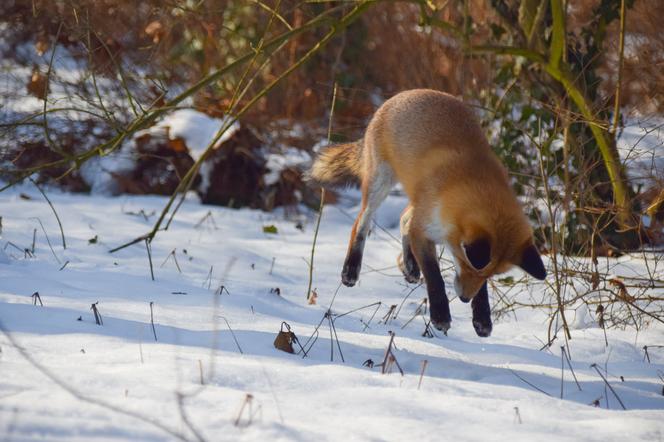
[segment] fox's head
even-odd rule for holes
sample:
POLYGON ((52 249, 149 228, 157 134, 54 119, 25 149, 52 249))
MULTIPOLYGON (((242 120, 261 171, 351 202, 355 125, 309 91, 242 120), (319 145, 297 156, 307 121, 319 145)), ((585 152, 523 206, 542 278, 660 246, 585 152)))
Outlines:
POLYGON ((491 234, 482 229, 475 229, 458 236, 456 241, 450 244, 456 261, 457 273, 455 280, 456 293, 462 301, 467 302, 473 298, 487 279, 494 275, 506 272, 516 265, 532 276, 540 280, 546 278, 546 270, 539 253, 533 242, 532 235, 529 227, 522 227, 517 231, 509 231, 515 227, 502 226, 503 230, 498 230, 491 234))
MULTIPOLYGON (((507 171, 496 157, 490 157, 481 177, 470 175, 449 185, 440 192, 439 218, 446 234, 446 242, 455 259, 457 271, 455 282, 456 293, 462 301, 467 302, 474 298, 487 279, 497 274, 504 273, 516 265, 535 278, 542 280, 546 277, 546 270, 539 253, 534 243, 532 227, 521 206, 509 184, 507 171)), ((468 167, 479 168, 482 164, 468 167)))

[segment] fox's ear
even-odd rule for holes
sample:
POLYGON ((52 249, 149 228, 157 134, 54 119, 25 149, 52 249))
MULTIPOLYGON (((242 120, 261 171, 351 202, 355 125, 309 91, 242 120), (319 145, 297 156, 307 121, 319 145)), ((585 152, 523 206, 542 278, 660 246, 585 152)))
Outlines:
POLYGON ((537 279, 542 280, 546 278, 547 273, 537 248, 533 244, 529 244, 522 252, 521 261, 518 265, 526 272, 537 279))
POLYGON ((485 238, 480 238, 469 244, 460 243, 469 263, 477 270, 481 270, 489 264, 491 260, 491 248, 490 241, 485 238))

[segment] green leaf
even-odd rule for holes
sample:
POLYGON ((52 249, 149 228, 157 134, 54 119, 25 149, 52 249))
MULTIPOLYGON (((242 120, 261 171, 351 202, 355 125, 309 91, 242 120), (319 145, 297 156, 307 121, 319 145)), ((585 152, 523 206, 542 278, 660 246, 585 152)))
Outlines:
POLYGON ((267 234, 278 234, 278 230, 276 226, 274 225, 266 225, 268 226, 263 226, 263 232, 267 234))

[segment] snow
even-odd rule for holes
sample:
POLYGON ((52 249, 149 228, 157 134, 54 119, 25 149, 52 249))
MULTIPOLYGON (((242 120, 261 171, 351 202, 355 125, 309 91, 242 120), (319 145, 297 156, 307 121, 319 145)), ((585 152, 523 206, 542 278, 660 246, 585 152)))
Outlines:
MULTIPOLYGON (((364 269, 358 286, 349 289, 338 284, 352 219, 358 211, 357 193, 349 192, 340 206, 325 207, 316 251, 314 283, 319 298, 314 306, 305 300, 314 218, 310 213, 303 231, 282 212, 271 213, 206 206, 187 199, 168 230, 158 233, 151 248, 155 278, 152 282, 145 245, 141 243, 112 254, 108 250, 149 231, 167 199, 153 196, 111 197, 62 194, 52 189, 48 193, 62 221, 68 247, 63 250, 58 227, 50 208, 36 190, 27 186, 1 192, 0 323, 6 333, 0 334, 0 435, 5 440, 92 441, 197 439, 195 432, 207 440, 507 440, 612 441, 661 440, 664 435, 664 398, 658 372, 664 369, 664 351, 652 347, 648 364, 641 347, 664 344, 664 327, 657 323, 640 331, 607 329, 608 347, 591 311, 570 311, 572 365, 583 391, 578 390, 569 370, 564 370, 564 399, 560 400, 561 354, 558 344, 540 352, 548 327, 546 312, 522 309, 495 322, 492 337, 479 339, 472 330, 470 307, 454 298, 451 270, 444 270, 454 322, 448 336, 422 337, 423 317, 409 321, 425 294, 424 288, 406 284, 394 265, 399 250, 397 218, 405 198, 392 194, 377 216, 380 225, 367 240, 364 269), (307 358, 282 352, 272 346, 283 320, 288 323, 304 345, 330 304, 336 315, 378 302, 382 304, 372 320, 375 307, 360 309, 334 321, 345 363, 334 345, 334 361, 330 361, 330 329, 325 321, 307 358), (362 365, 367 359, 382 362, 389 339, 388 331, 396 332, 394 352, 405 376, 394 370, 388 375, 362 365), (607 378, 628 410, 623 411, 592 365, 607 367, 607 378), (387 324, 379 322, 391 305, 399 305, 413 288, 398 317, 387 324), (90 304, 97 303, 104 324, 96 326, 90 304), (35 227, 37 234, 33 257, 15 249, 31 248, 35 227), (234 425, 248 394, 254 399, 234 425), (33 305, 32 293, 39 292, 44 307, 33 305), (150 324, 150 302, 153 306, 156 341, 150 324), (263 233, 266 225, 276 225, 278 234, 263 233), (423 360, 429 361, 419 389, 420 373, 423 360), (521 380, 517 375, 551 395, 544 395, 521 380), (42 222, 54 251, 49 247, 38 220, 42 222), (237 347, 227 323, 231 326, 242 352, 237 347), (181 273, 169 253, 174 250, 181 273), (588 405, 599 397, 600 407, 588 405)), ((599 263, 615 268, 616 273, 645 273, 643 261, 634 256, 599 263)), ((541 296, 544 285, 531 281, 518 287, 528 296, 541 296)))
POLYGON ((135 145, 134 138, 122 144, 118 150, 104 156, 98 156, 94 157, 82 164, 79 170, 82 178, 90 187, 90 191, 94 194, 103 194, 110 195, 117 194, 120 190, 114 175, 126 173, 132 170, 135 166, 135 145))
POLYGON ((169 135, 171 139, 180 138, 184 140, 190 154, 194 160, 197 160, 216 136, 219 130, 223 127, 228 126, 215 145, 219 145, 231 137, 235 131, 239 129, 239 123, 235 122, 231 124, 227 118, 221 119, 211 117, 201 112, 191 109, 178 109, 164 117, 155 127, 155 129, 162 127, 169 128, 169 135))
POLYGON ((269 153, 267 156, 266 167, 268 171, 264 176, 264 181, 267 186, 275 185, 279 181, 282 171, 290 167, 302 170, 309 166, 312 160, 310 155, 305 151, 291 147, 283 147, 280 153, 269 153))

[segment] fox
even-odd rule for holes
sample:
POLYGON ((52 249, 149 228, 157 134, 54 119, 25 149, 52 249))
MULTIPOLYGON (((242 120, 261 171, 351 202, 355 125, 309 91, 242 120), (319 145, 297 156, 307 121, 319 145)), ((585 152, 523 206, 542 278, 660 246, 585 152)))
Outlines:
POLYGON ((416 89, 401 92, 388 99, 376 110, 360 140, 328 146, 318 153, 306 177, 313 183, 328 188, 359 184, 362 196, 361 208, 352 228, 349 243, 341 274, 342 283, 351 288, 359 279, 365 243, 375 213, 396 183, 400 183, 409 202, 401 215, 399 224, 402 248, 396 263, 409 283, 418 282, 423 274, 427 292, 431 324, 446 335, 452 323, 449 303, 436 252, 436 245, 441 244, 451 251, 456 269, 454 284, 456 294, 463 303, 471 302, 473 327, 479 337, 489 337, 493 327, 487 287, 488 278, 517 266, 536 279, 545 280, 547 272, 534 241, 533 230, 510 184, 507 170, 493 151, 476 115, 469 105, 447 93, 428 89, 416 89))

